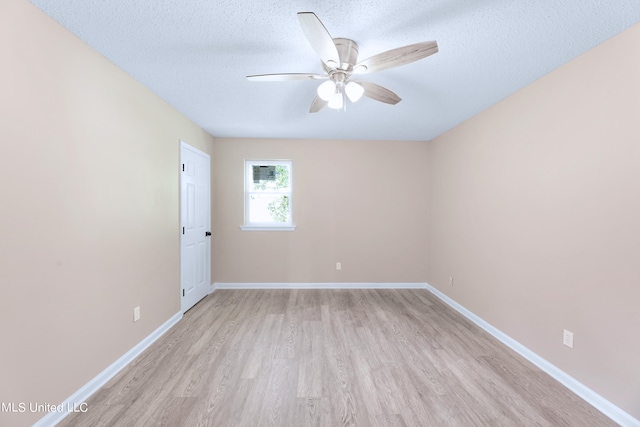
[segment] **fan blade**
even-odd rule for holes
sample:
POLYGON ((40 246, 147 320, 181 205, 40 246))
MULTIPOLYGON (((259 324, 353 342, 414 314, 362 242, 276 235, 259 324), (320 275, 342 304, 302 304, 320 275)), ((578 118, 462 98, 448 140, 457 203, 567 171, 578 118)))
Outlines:
POLYGON ((328 78, 328 76, 318 74, 300 73, 282 73, 280 74, 271 74, 255 75, 247 76, 247 79, 251 81, 280 81, 303 80, 319 80, 328 78))
POLYGON ((365 72, 372 72, 403 65, 422 59, 438 52, 438 46, 436 41, 429 41, 414 44, 390 50, 373 56, 360 62, 354 66, 354 73, 365 72), (359 67, 363 71, 358 71, 359 67))
POLYGON ((328 102, 323 100, 318 96, 316 94, 316 96, 312 102, 309 112, 314 113, 318 112, 326 106, 327 106, 328 102))
POLYGON ((306 37, 312 47, 324 63, 333 68, 337 67, 340 63, 339 54, 331 36, 317 16, 312 12, 299 12, 298 15, 299 22, 306 37))
POLYGON ((398 95, 391 91, 381 86, 374 83, 362 81, 355 81, 363 86, 365 90, 364 95, 372 99, 385 103, 389 104, 394 105, 401 101, 401 99, 398 95))

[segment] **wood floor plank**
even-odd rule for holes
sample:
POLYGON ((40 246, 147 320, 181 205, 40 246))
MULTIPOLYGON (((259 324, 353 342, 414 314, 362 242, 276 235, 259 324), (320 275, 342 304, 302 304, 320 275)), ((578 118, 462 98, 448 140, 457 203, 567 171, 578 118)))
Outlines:
POLYGON ((71 414, 59 426, 186 426, 190 427, 285 426, 462 426, 611 426, 615 424, 566 388, 424 290, 316 289, 312 290, 220 290, 207 297, 184 315, 183 319, 87 401, 88 412, 71 414))
POLYGON ((378 427, 404 427, 407 425, 404 421, 403 417, 398 414, 389 414, 387 415, 378 415, 375 417, 376 421, 375 425, 378 427))
POLYGON ((331 426, 331 413, 328 398, 324 397, 322 398, 297 398, 296 424, 297 426, 306 427, 314 427, 331 426))
POLYGON ((252 427, 256 425, 254 420, 259 419, 261 412, 262 404, 266 391, 268 382, 268 378, 259 378, 255 379, 243 379, 239 380, 244 384, 237 390, 238 399, 234 401, 234 408, 232 411, 229 425, 241 427, 252 427))
POLYGON ((279 338, 275 340, 276 344, 276 358, 294 358, 301 353, 302 341, 302 335, 300 331, 303 313, 300 307, 294 304, 286 307, 280 333, 279 338))
POLYGON ((317 321, 303 321, 302 326, 302 334, 303 338, 302 353, 310 356, 299 359, 299 373, 297 385, 297 397, 316 398, 320 398, 326 394, 326 387, 323 383, 324 378, 323 373, 326 368, 324 358, 322 357, 324 345, 321 322, 317 321))
POLYGON ((299 365, 299 360, 295 359, 275 359, 265 392, 259 418, 254 420, 255 425, 266 426, 292 426, 296 424, 295 418, 297 411, 297 398, 296 393, 297 389, 299 365))

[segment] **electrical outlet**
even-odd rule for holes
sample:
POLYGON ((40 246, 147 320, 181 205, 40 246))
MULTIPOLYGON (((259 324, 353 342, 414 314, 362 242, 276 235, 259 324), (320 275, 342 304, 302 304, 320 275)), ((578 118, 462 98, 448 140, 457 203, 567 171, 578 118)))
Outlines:
POLYGON ((571 348, 573 348, 573 342, 574 336, 573 332, 569 331, 565 329, 563 333, 563 344, 571 348))
POLYGON ((341 270, 341 262, 336 262, 336 270, 339 270, 337 271, 341 270))
POLYGON ((135 322, 139 321, 141 316, 140 313, 140 306, 138 306, 134 308, 134 312, 133 317, 134 322, 135 322))
POLYGON ((452 286, 453 286, 453 279, 450 275, 449 280, 449 285, 452 286))

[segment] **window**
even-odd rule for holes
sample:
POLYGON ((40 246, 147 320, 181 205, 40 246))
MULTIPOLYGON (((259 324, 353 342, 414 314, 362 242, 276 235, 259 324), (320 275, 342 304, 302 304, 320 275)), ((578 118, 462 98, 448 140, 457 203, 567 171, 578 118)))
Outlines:
POLYGON ((245 165, 245 225, 240 228, 247 231, 256 230, 260 231, 269 230, 293 231, 295 227, 292 222, 292 161, 246 160, 245 165))

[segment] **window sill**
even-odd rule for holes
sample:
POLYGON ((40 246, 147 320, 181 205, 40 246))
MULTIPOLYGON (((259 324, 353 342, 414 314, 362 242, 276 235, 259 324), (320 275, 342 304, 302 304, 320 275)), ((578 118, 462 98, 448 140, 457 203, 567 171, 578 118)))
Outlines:
POLYGON ((243 231, 294 231, 297 227, 294 225, 263 226, 247 225, 242 225, 238 227, 243 231))

